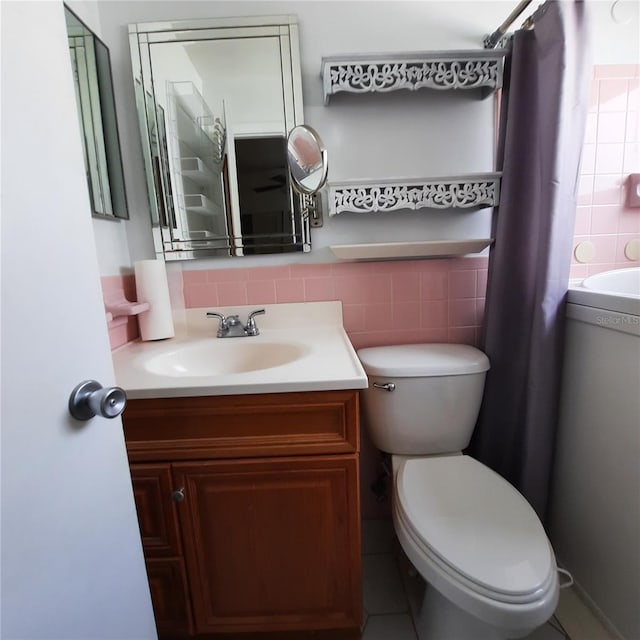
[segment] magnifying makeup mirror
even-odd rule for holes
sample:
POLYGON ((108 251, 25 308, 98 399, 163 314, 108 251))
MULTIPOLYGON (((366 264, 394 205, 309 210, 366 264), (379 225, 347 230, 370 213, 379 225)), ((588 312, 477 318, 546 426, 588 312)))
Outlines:
POLYGON ((287 142, 288 158, 289 169, 294 188, 299 192, 306 195, 314 195, 325 184, 328 170, 328 159, 327 152, 319 135, 313 128, 307 125, 300 125, 295 127, 290 131, 287 142))

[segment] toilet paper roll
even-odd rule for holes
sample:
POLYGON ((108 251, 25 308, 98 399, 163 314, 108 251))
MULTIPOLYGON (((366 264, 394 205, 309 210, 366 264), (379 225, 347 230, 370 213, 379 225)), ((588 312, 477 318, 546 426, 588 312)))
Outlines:
POLYGON ((149 310, 142 313, 138 316, 139 327, 142 341, 148 341, 168 338, 175 336, 165 263, 161 260, 143 260, 134 263, 137 300, 141 302, 147 302, 150 306, 149 310))

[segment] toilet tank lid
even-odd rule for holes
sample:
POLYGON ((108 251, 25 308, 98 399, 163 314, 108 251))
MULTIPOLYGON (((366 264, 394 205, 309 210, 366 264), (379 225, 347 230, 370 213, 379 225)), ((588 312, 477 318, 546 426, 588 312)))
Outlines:
POLYGON ((472 374, 486 372, 490 367, 489 359, 483 352, 472 346, 457 344, 409 344, 389 346, 364 348, 357 351, 358 356, 367 374, 380 376, 413 377, 446 376, 472 374))

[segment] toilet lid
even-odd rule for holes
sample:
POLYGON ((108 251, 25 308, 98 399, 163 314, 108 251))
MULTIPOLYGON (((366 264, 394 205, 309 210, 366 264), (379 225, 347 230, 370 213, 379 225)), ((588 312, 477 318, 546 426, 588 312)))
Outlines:
POLYGON ((396 480, 397 498, 415 535, 426 548, 454 571, 481 587, 501 596, 526 596, 543 588, 555 566, 555 562, 544 530, 534 510, 519 492, 497 474, 468 455, 410 459, 401 463, 396 480))

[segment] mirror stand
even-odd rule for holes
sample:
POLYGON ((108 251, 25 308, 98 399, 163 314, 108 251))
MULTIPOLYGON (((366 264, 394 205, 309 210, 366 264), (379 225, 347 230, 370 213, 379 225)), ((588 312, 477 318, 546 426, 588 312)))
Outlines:
POLYGON ((298 192, 300 209, 303 219, 307 219, 311 227, 317 228, 323 226, 322 204, 320 195, 318 193, 314 194, 309 194, 298 192))

